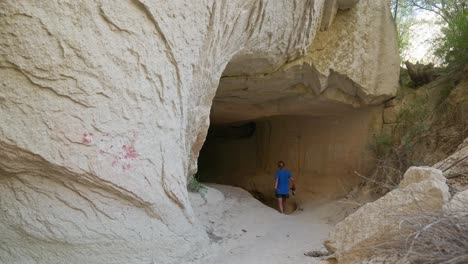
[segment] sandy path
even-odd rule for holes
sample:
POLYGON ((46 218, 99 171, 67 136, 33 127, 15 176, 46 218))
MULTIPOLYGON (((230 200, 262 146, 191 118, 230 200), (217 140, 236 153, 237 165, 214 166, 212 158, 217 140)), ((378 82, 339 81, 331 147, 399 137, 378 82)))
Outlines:
POLYGON ((212 241, 213 248, 201 262, 206 263, 302 263, 325 263, 303 254, 312 250, 323 249, 322 243, 326 238, 332 225, 330 220, 338 215, 343 215, 349 206, 338 202, 331 202, 318 205, 302 205, 303 210, 297 211, 290 215, 283 215, 255 199, 247 192, 239 188, 221 185, 210 185, 204 199, 198 194, 191 193, 191 200, 198 218, 205 227, 212 241))

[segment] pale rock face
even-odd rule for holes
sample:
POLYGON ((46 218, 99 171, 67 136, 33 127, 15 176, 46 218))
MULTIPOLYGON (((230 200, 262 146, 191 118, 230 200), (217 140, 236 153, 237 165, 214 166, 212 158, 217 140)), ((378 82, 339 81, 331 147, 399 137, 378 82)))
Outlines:
POLYGON ((467 138, 458 146, 457 151, 461 150, 467 147, 468 147, 468 138, 467 138))
POLYGON ((385 124, 393 124, 398 122, 399 112, 399 111, 398 107, 397 107, 391 106, 393 107, 387 107, 384 109, 383 116, 383 120, 385 124))
POLYGON ((435 164, 433 167, 439 169, 443 171, 443 175, 447 178, 454 178, 458 176, 467 175, 468 173, 468 138, 461 144, 460 144, 456 152, 445 159, 435 164))
POLYGON ((354 6, 359 0, 337 0, 338 4, 340 9, 348 9, 354 6))
POLYGON ((361 261, 369 257, 369 249, 373 245, 386 241, 390 241, 392 237, 398 234, 400 221, 406 217, 426 211, 434 211, 441 210, 450 197, 447 186, 444 181, 440 180, 441 173, 433 169, 412 167, 405 175, 406 184, 400 185, 400 188, 394 190, 374 202, 366 204, 360 208, 341 222, 337 224, 333 232, 329 235, 328 247, 335 252, 337 259, 339 263, 362 263, 361 261))
MULTIPOLYGON (((304 55, 295 59, 290 57, 281 67, 271 68, 259 67, 251 63, 251 57, 236 55, 224 71, 213 103, 212 122, 219 123, 226 123, 253 119, 266 116, 281 115, 306 115, 319 116, 349 112, 349 106, 360 107, 370 104, 378 104, 394 95, 398 86, 399 64, 398 50, 392 36, 396 34, 390 14, 388 1, 358 1, 352 9, 338 12, 336 16, 330 15, 331 22, 327 20, 327 12, 335 13, 333 1, 326 1, 322 26, 332 23, 327 31, 317 32, 312 44, 304 55)), ((339 1, 346 7, 354 1, 339 1)))
POLYGON ((468 216, 468 190, 466 190, 457 193, 453 196, 449 203, 445 205, 445 208, 446 212, 453 214, 457 214, 463 216, 468 216))
MULTIPOLYGON (((282 110, 264 110, 239 118, 291 112, 298 98, 309 98, 301 91, 310 91, 312 104, 303 99, 304 107, 295 107, 294 111, 318 111, 330 102, 356 106, 378 103, 394 94, 397 85, 398 67, 395 34, 388 10, 388 1, 361 0, 355 7, 337 14, 328 31, 318 33, 325 0, 271 1, 176 1, 145 0, 117 1, 21 1, 5 0, 0 5, 0 238, 0 263, 179 263, 193 261, 202 256, 209 240, 194 216, 186 188, 186 177, 196 172, 196 161, 208 129, 210 108, 222 74, 255 74, 248 81, 251 88, 269 100, 282 99, 286 105, 282 110), (295 87, 291 92, 299 95, 288 104, 289 92, 279 92, 288 87, 295 87), (263 86, 285 79, 270 91, 263 86), (267 93, 281 93, 279 98, 267 93)), ((357 1, 338 1, 339 8, 350 8, 357 1)), ((228 87, 242 87, 242 76, 228 87)), ((226 91, 224 77, 221 81, 220 95, 226 91)))
POLYGON ((402 180, 399 185, 400 188, 406 188, 412 184, 420 183, 420 182, 428 180, 437 181, 444 183, 446 182, 446 178, 443 176, 441 171, 440 170, 429 167, 415 167, 413 166, 408 169, 405 173, 402 180))

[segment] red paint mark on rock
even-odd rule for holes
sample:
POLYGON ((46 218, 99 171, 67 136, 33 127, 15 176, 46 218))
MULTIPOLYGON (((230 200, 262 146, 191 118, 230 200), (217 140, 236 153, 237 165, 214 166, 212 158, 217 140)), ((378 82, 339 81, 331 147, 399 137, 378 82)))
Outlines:
POLYGON ((91 132, 87 132, 83 134, 82 139, 82 143, 87 144, 92 144, 93 142, 93 138, 92 138, 94 134, 91 132))
POLYGON ((124 154, 124 158, 127 159, 134 159, 139 157, 139 155, 135 150, 135 143, 137 135, 135 131, 133 131, 133 137, 129 144, 124 145, 122 146, 124 154))
POLYGON ((114 159, 112 163, 113 168, 114 167, 118 166, 124 171, 128 170, 132 168, 130 162, 140 156, 137 152, 135 148, 136 134, 137 133, 133 132, 133 137, 128 144, 124 144, 121 151, 119 151, 115 156, 114 154, 114 159))
POLYGON ((128 164, 123 164, 122 167, 123 170, 125 171, 129 169, 131 169, 131 164, 126 163, 128 164))
POLYGON ((133 144, 133 143, 130 145, 125 145, 123 146, 124 154, 125 154, 124 157, 126 159, 134 159, 140 156, 139 155, 135 150, 135 148, 133 144))

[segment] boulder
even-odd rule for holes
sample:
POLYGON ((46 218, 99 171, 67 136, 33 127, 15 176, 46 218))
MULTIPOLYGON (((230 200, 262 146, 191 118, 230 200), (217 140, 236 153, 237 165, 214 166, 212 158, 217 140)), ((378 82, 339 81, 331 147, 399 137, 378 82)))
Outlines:
POLYGON ((338 0, 339 8, 342 9, 349 9, 356 5, 357 4, 359 0, 338 0))
POLYGON ((333 0, 329 1, 326 1, 324 7, 320 28, 320 30, 325 31, 331 26, 336 15, 338 10, 338 0, 333 0))
POLYGON ((331 233, 327 245, 336 255, 338 263, 363 263, 365 260, 372 259, 372 247, 384 242, 391 241, 394 237, 398 235, 400 222, 407 217, 410 217, 426 211, 436 211, 442 209, 443 205, 447 202, 450 196, 447 185, 440 179, 441 173, 434 169, 413 167, 405 174, 404 183, 400 187, 390 192, 374 202, 366 204, 360 208, 341 222, 337 224, 335 228, 331 233))
POLYGON ((448 157, 441 161, 432 166, 441 170, 446 178, 452 194, 466 190, 468 190, 468 138, 463 143, 458 146, 457 151, 448 157))
POLYGON ((409 185, 422 182, 427 180, 438 181, 445 183, 446 179, 442 174, 440 170, 429 167, 415 167, 413 166, 408 169, 405 173, 402 180, 399 185, 400 188, 407 188, 409 185))
POLYGON ((418 63, 414 64, 406 60, 405 64, 407 68, 408 72, 409 75, 415 86, 416 87, 426 84, 434 80, 438 77, 438 75, 432 63, 428 64, 427 65, 418 63))
POLYGON ((468 216, 468 190, 466 190, 457 193, 453 196, 449 203, 445 205, 444 209, 450 214, 455 214, 463 216, 468 216))
POLYGON ((446 178, 452 178, 460 176, 468 177, 468 137, 463 143, 459 145, 456 152, 445 159, 435 164, 433 167, 441 170, 446 178))
POLYGON ((468 147, 468 138, 467 138, 457 147, 457 151, 459 151, 467 147, 468 147))

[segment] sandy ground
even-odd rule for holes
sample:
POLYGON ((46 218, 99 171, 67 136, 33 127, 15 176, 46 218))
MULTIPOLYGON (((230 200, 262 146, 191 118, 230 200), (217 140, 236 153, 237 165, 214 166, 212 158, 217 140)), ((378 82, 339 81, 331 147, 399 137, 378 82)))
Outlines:
POLYGON ((212 247, 204 258, 199 263, 243 263, 247 264, 276 263, 328 263, 315 258, 305 256, 304 253, 314 250, 325 250, 322 245, 333 225, 352 211, 356 206, 339 201, 319 202, 312 204, 300 204, 300 209, 289 215, 283 215, 252 197, 249 193, 239 188, 229 186, 210 184, 203 198, 199 193, 191 193, 190 198, 198 218, 206 229, 211 241, 212 247))

